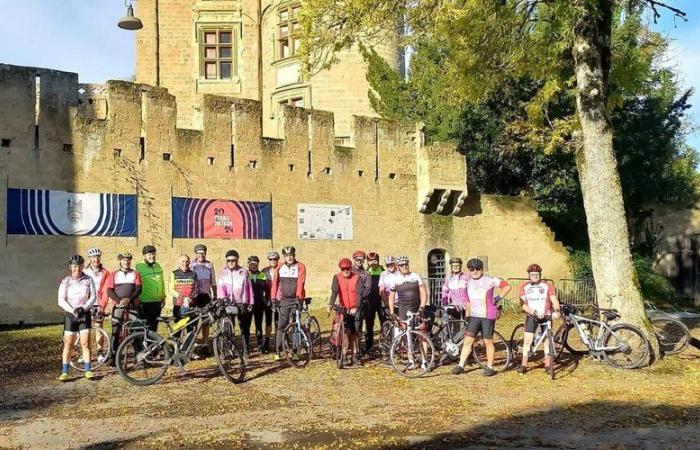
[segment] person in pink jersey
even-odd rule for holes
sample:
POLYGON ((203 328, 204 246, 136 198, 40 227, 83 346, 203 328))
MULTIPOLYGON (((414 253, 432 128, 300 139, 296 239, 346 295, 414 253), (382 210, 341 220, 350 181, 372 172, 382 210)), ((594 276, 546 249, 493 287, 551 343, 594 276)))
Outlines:
POLYGON ((247 359, 249 354, 250 332, 254 299, 253 293, 248 271, 238 264, 239 258, 239 253, 235 250, 229 250, 226 254, 226 265, 219 273, 217 283, 217 297, 238 305, 240 310, 238 315, 239 327, 244 340, 244 358, 247 359))

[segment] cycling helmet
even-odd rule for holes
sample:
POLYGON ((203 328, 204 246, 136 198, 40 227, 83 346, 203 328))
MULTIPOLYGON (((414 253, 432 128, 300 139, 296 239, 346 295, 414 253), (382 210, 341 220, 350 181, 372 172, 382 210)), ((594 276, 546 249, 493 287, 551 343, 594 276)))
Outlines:
POLYGON ((395 256, 389 255, 385 257, 385 264, 389 265, 390 264, 395 264, 396 260, 395 256))
POLYGON ((367 255, 366 254, 364 251, 360 250, 355 250, 357 251, 353 252, 352 257, 353 259, 357 259, 360 258, 365 259, 367 255))
POLYGON ((452 257, 451 259, 450 257, 449 263, 450 265, 455 264, 457 264, 462 265, 463 263, 462 259, 458 257, 452 257))
POLYGON ((227 251, 226 255, 225 256, 226 258, 233 257, 239 258, 239 253, 235 250, 232 249, 232 250, 227 251))
POLYGON ((282 254, 286 256, 287 255, 295 255, 295 248, 292 246, 284 246, 282 249, 282 254))
POLYGON ((101 250, 99 248, 93 247, 88 249, 87 254, 88 257, 99 256, 103 255, 102 254, 101 250))
POLYGON ((370 260, 380 261, 379 260, 379 254, 375 252, 369 252, 367 255, 367 259, 370 260))
POLYGON ((343 258, 339 260, 338 267, 342 270, 347 270, 351 269, 352 265, 352 263, 350 259, 346 258, 343 258))
POLYGON ((409 260, 408 256, 403 256, 396 256, 395 261, 396 264, 404 263, 408 263, 409 261, 409 260))
POLYGON ((247 258, 248 263, 258 263, 258 265, 260 261, 258 257, 259 256, 254 255, 252 255, 247 258))
POLYGON ((142 251, 143 255, 145 255, 149 253, 154 253, 156 252, 156 248, 152 245, 147 245, 143 247, 142 251))
POLYGON ((81 255, 72 255, 68 260, 69 265, 77 265, 84 264, 85 260, 84 259, 81 255))
POLYGON ((207 248, 206 245, 202 244, 196 244, 194 248, 194 252, 207 252, 207 248))
POLYGON ((542 269, 540 265, 536 264, 532 264, 528 266, 527 271, 529 273, 533 272, 542 273, 542 269))
POLYGON ((118 260, 127 259, 132 259, 133 257, 133 255, 128 251, 124 251, 126 252, 119 253, 118 256, 118 260))
POLYGON ((268 251, 267 258, 270 259, 278 259, 279 261, 280 256, 278 252, 274 251, 270 251, 269 253, 268 251))
POLYGON ((483 261, 477 258, 471 258, 467 263, 467 268, 470 270, 483 270, 484 266, 483 261))

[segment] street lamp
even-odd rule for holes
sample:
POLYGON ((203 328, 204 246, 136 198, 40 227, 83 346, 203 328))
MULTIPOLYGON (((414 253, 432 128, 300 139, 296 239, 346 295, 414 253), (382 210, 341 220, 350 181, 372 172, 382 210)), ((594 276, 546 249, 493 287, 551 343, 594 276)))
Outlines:
POLYGON ((133 5, 125 0, 125 6, 127 6, 126 16, 120 19, 118 23, 118 27, 127 30, 138 30, 144 27, 140 19, 134 16, 133 5))

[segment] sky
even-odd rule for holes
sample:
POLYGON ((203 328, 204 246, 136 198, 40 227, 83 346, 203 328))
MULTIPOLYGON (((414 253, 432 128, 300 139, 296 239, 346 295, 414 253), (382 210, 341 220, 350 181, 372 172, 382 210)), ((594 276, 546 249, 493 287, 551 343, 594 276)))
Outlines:
MULTIPOLYGON (((123 0, 0 0, 0 10, 3 16, 3 25, 0 29, 0 63, 49 68, 79 73, 80 82, 100 83, 110 79, 128 79, 135 74, 135 32, 120 29, 116 26, 118 19, 126 14, 123 0)), ((654 25, 650 14, 649 19, 652 29, 662 32, 672 40, 667 63, 677 69, 681 86, 686 88, 693 87, 698 91, 691 99, 691 127, 686 141, 700 151, 700 0, 667 0, 668 3, 685 11, 689 17, 687 22, 673 17, 671 13, 661 10, 662 16, 654 25)))

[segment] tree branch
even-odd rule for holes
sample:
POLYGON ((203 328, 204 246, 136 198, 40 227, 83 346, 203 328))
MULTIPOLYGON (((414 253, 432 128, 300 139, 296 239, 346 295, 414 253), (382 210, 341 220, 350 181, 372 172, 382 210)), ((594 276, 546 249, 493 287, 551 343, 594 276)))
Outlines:
POLYGON ((677 8, 660 1, 656 0, 645 0, 646 2, 653 11, 654 23, 657 23, 657 19, 661 17, 661 15, 659 12, 659 8, 667 9, 672 12, 675 17, 678 17, 687 22, 687 14, 683 11, 677 8))

